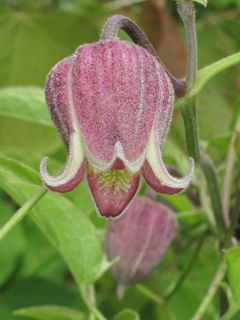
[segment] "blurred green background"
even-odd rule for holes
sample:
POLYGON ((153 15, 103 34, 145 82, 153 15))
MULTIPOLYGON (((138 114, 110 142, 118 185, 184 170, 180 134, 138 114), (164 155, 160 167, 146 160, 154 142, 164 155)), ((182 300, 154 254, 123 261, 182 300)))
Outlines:
MULTIPOLYGON (((39 172, 39 165, 44 156, 48 156, 50 173, 67 161, 67 153, 51 121, 44 103, 42 90, 47 74, 57 62, 73 53, 79 45, 97 41, 104 23, 112 14, 123 14, 135 21, 146 33, 161 58, 171 72, 178 77, 184 77, 186 65, 186 54, 184 29, 177 13, 175 1, 171 0, 126 1, 82 0, 0 0, 0 156, 18 160, 39 172)), ((0 244, 0 320, 28 319, 12 315, 12 311, 23 307, 47 305, 58 305, 72 307, 85 312, 86 308, 80 298, 72 276, 63 261, 31 219, 27 216, 0 244)), ((240 68, 235 66, 223 72, 208 83, 199 96, 199 128, 202 148, 210 154, 216 164, 221 186, 229 143, 235 122, 240 112, 240 68)), ((207 9, 196 3, 197 30, 199 53, 199 68, 239 51, 240 43, 240 0, 209 0, 207 9)), ((208 237, 197 261, 188 278, 172 300, 170 304, 178 320, 188 320, 195 312, 213 277, 219 262, 216 245, 213 237, 208 237)), ((179 220, 179 235, 161 265, 143 283, 158 294, 163 293, 168 284, 179 274, 189 260, 196 245, 196 239, 202 228, 197 215, 192 219, 179 220)), ((139 312, 142 319, 167 319, 160 306, 155 305, 134 288, 130 289, 120 302, 116 296, 114 284, 109 272, 96 282, 97 304, 99 308, 108 319, 121 310, 129 307, 139 312)), ((182 119, 179 111, 175 110, 170 132, 164 150, 164 157, 166 162, 179 168, 184 174, 188 165, 182 119)), ((91 199, 84 185, 82 183, 77 189, 66 195, 74 204, 88 215, 98 229, 103 230, 106 221, 97 218, 91 199)), ((196 207, 185 193, 175 197, 158 197, 170 206, 178 213, 185 212, 196 207)), ((4 224, 19 206, 0 188, 0 227, 4 224)), ((203 320, 217 320, 218 302, 214 300, 203 320)), ((193 191, 199 198, 198 183, 202 183, 198 170, 192 186, 193 191)), ((120 38, 129 40, 128 36, 120 32, 120 38)))

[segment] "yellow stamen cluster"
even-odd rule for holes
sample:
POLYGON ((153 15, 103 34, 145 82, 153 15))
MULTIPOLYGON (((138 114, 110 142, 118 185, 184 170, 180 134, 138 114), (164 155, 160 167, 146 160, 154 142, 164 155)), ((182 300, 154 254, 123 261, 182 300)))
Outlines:
POLYGON ((106 188, 106 190, 105 194, 107 194, 110 190, 113 185, 114 185, 114 193, 112 194, 116 195, 117 193, 121 194, 121 190, 125 191, 126 192, 131 186, 131 181, 133 178, 134 174, 133 174, 125 169, 117 170, 110 170, 106 172, 100 172, 91 166, 89 170, 93 170, 95 179, 98 178, 98 182, 101 186, 100 185, 100 189, 106 188))

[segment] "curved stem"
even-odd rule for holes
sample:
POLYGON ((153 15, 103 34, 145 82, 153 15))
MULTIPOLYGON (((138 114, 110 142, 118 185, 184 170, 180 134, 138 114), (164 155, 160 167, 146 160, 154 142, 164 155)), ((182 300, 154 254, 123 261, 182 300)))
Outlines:
POLYGON ((15 213, 12 217, 0 230, 0 241, 11 231, 13 227, 23 219, 30 210, 48 191, 48 190, 45 186, 41 186, 36 192, 35 194, 31 196, 27 202, 15 213))
POLYGON ((160 63, 167 73, 171 81, 174 88, 175 95, 178 97, 183 97, 187 91, 187 87, 184 81, 177 79, 171 75, 164 65, 160 59, 152 46, 140 28, 130 19, 124 16, 120 15, 115 15, 109 19, 104 26, 101 36, 101 40, 118 40, 117 36, 119 29, 123 30, 128 34, 135 44, 137 44, 142 47, 153 56, 156 58, 159 63, 160 63))
POLYGON ((210 286, 206 295, 200 306, 195 314, 192 318, 191 320, 200 320, 206 311, 209 305, 217 291, 218 288, 221 282, 225 275, 227 269, 226 266, 225 262, 222 262, 217 272, 213 281, 210 286))

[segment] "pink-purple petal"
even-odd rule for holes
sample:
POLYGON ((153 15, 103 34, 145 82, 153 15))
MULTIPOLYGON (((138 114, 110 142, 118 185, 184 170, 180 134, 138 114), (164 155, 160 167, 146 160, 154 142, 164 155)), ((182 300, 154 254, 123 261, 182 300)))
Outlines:
MULTIPOLYGON (((86 157, 84 157, 84 159, 82 163, 76 173, 68 182, 64 183, 63 184, 59 183, 56 185, 47 182, 43 180, 47 188, 52 191, 59 193, 64 193, 69 192, 76 188, 80 183, 83 179, 85 174, 87 162, 86 157)), ((41 163, 42 170, 41 168, 43 174, 44 171, 46 171, 46 162, 47 158, 44 158, 42 164, 41 163)))
POLYGON ((100 42, 79 47, 74 56, 74 60, 72 78, 72 87, 74 103, 76 107, 76 111, 85 145, 89 151, 99 162, 108 163, 112 160, 116 143, 120 143, 123 151, 124 157, 130 164, 138 161, 144 154, 157 109, 164 108, 160 103, 162 86, 161 81, 166 82, 166 73, 153 57, 142 48, 129 42, 123 41, 100 41, 100 42))
POLYGON ((147 184, 154 190, 159 193, 164 194, 172 195, 180 193, 185 189, 183 188, 175 188, 162 183, 160 179, 155 175, 152 169, 147 160, 145 160, 144 164, 142 167, 141 171, 144 178, 147 184))
POLYGON ((137 197, 131 205, 123 217, 115 221, 111 220, 108 223, 105 240, 105 251, 110 261, 119 255, 120 261, 115 265, 111 269, 113 275, 118 284, 118 289, 123 289, 138 282, 148 275, 153 269, 160 262, 176 234, 176 230, 177 224, 172 211, 167 207, 159 203, 157 203, 145 197, 137 197))
POLYGON ((125 191, 120 189, 120 190, 116 192, 114 183, 110 188, 106 187, 102 187, 101 180, 99 176, 95 174, 93 170, 88 169, 86 177, 86 182, 92 195, 94 203, 95 203, 96 209, 100 217, 113 218, 117 218, 124 213, 137 194, 139 190, 141 182, 141 178, 140 174, 134 174, 130 183, 130 187, 125 191))

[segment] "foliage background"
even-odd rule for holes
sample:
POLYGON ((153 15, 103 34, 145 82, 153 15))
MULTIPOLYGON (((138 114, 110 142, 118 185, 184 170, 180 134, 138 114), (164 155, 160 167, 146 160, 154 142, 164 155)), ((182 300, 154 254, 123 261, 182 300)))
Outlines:
MULTIPOLYGON (((183 26, 177 14, 174 1, 167 0, 166 6, 157 7, 157 1, 152 0, 114 9, 117 3, 113 1, 81 0, 0 0, 0 7, 0 177, 2 189, 0 189, 0 226, 4 224, 19 207, 9 195, 15 193, 14 184, 22 182, 40 185, 41 181, 38 175, 40 163, 44 156, 48 156, 51 173, 65 163, 67 155, 48 114, 43 97, 43 89, 47 73, 56 63, 65 57, 72 54, 79 45, 98 41, 101 29, 107 18, 114 14, 124 14, 139 24, 150 38, 163 61, 178 76, 183 77, 186 63, 185 40, 183 26), (168 57, 176 51, 179 55, 172 60, 168 57), (11 172, 11 178, 4 176, 6 172, 11 172), (27 86, 23 88, 14 86, 27 86)), ((69 270, 62 258, 35 224, 34 213, 17 226, 0 245, 0 319, 8 320, 29 319, 21 316, 13 316, 12 311, 29 306, 57 305, 75 308, 85 313, 87 310, 79 295, 77 287, 69 270)), ((226 158, 233 129, 240 112, 240 68, 235 66, 223 72, 208 83, 199 96, 199 128, 202 148, 207 151, 214 160, 222 188, 226 158)), ((190 200, 186 193, 173 197, 159 196, 158 200, 168 204, 173 208, 179 218, 179 235, 165 258, 152 274, 144 281, 144 285, 161 295, 168 286, 182 271, 191 257, 197 245, 196 241, 206 226, 204 215, 207 210, 207 191, 200 173, 197 169, 191 187, 196 197, 190 200), (195 212, 188 218, 187 212, 195 212), (204 208, 199 205, 199 201, 205 204, 204 208)), ((207 9, 196 3, 197 30, 199 51, 199 69, 239 50, 240 44, 240 0, 210 0, 207 9)), ((202 300, 219 264, 219 258, 215 240, 212 236, 208 236, 191 272, 177 293, 171 299, 170 304, 178 320, 186 320, 192 316, 202 300)), ((128 308, 135 310, 141 315, 141 319, 167 319, 161 306, 156 305, 140 293, 136 287, 130 288, 120 302, 116 296, 114 283, 108 271, 96 283, 97 305, 104 315, 109 319, 122 310, 128 308)), ((164 161, 179 168, 185 173, 188 165, 182 120, 179 112, 175 110, 170 132, 164 150, 164 161)), ((98 237, 102 240, 105 221, 97 217, 88 193, 83 183, 76 190, 64 196, 79 209, 84 212, 98 229, 98 237)), ((217 320, 218 301, 214 300, 203 320, 217 320)), ((66 206, 53 208, 53 213, 61 219, 61 214, 67 214, 68 204, 66 206)), ((21 185, 23 193, 16 196, 22 202, 28 191, 26 185, 21 185)), ((124 39, 130 39, 121 31, 119 36, 124 39)), ((50 195, 48 207, 55 201, 50 195)), ((232 189, 232 199, 236 191, 232 189)), ((239 314, 232 319, 239 319, 239 314)))

